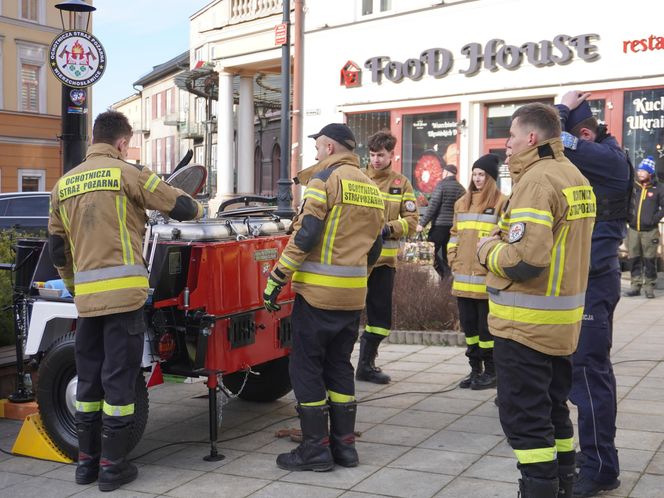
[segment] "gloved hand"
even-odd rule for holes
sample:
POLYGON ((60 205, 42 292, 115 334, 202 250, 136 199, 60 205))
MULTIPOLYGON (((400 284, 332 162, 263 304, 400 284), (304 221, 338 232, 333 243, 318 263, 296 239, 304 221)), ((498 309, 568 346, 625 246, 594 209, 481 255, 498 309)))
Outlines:
POLYGON ((265 289, 263 293, 264 305, 267 311, 272 312, 279 311, 281 307, 276 301, 278 296, 282 289, 282 285, 271 277, 268 277, 267 284, 265 289))
POLYGON ((382 239, 384 240, 388 239, 391 235, 391 230, 389 225, 385 224, 382 230, 381 235, 382 239))

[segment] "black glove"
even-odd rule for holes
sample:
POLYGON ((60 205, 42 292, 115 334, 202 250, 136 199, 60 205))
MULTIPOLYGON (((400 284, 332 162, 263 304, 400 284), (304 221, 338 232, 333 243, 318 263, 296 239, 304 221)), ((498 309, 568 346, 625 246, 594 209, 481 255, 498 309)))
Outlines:
POLYGON ((279 311, 281 307, 276 301, 282 289, 282 285, 271 277, 268 277, 267 284, 263 294, 264 306, 268 312, 272 312, 279 311))

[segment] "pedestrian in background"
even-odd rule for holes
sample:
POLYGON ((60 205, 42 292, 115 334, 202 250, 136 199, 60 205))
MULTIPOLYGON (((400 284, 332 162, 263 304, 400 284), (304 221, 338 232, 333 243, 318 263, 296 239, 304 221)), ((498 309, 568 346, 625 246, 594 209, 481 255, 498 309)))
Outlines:
POLYGON ((301 444, 291 452, 278 455, 277 464, 280 468, 292 471, 331 471, 335 463, 347 467, 357 467, 359 460, 355 445, 354 431, 356 415, 354 372, 350 357, 357 339, 360 316, 366 300, 368 272, 378 259, 382 245, 381 231, 384 225, 384 205, 380 190, 360 169, 359 157, 352 152, 356 145, 353 133, 345 124, 331 123, 310 137, 316 140, 317 164, 300 172, 297 177, 299 183, 306 186, 300 211, 293 223, 293 232, 277 263, 270 273, 264 293, 264 305, 269 312, 280 309, 277 299, 283 285, 290 279, 296 296, 291 315, 292 339, 289 368, 290 377, 296 399, 303 439, 301 444))
POLYGON ((572 380, 572 354, 576 348, 581 324, 590 257, 591 237, 596 208, 594 194, 588 182, 575 166, 564 156, 559 119, 554 107, 539 103, 531 103, 518 108, 512 116, 509 139, 506 144, 507 162, 515 185, 499 222, 500 234, 481 239, 478 248, 479 261, 489 269, 486 282, 490 303, 489 326, 495 342, 494 359, 496 366, 500 423, 517 458, 522 477, 519 483, 522 498, 552 498, 571 495, 574 476, 573 426, 569 416, 567 400, 572 380))
POLYGON ((481 157, 473 164, 471 181, 467 192, 455 203, 453 224, 447 249, 448 258, 453 276, 452 292, 457 298, 461 327, 465 335, 467 347, 466 352, 471 369, 470 374, 459 383, 459 387, 480 390, 496 387, 496 377, 493 356, 494 342, 488 327, 488 317, 489 309, 485 278, 487 271, 479 262, 476 256, 476 248, 479 240, 493 232, 497 225, 498 217, 507 198, 499 190, 496 182, 500 160, 495 154, 488 154, 481 157))
POLYGON ((465 188, 456 180, 457 168, 453 165, 446 165, 443 169, 443 177, 434 189, 425 212, 421 217, 416 229, 419 234, 431 222, 431 226, 428 236, 428 240, 434 243, 434 268, 442 278, 450 274, 450 270, 447 257, 446 247, 450 237, 450 231, 453 223, 454 209, 455 202, 465 193, 465 188))
POLYGON ((626 154, 604 125, 600 125, 594 116, 587 100, 591 93, 572 90, 562 96, 561 104, 557 106, 563 130, 562 139, 566 156, 590 182, 597 200, 597 210, 592 240, 591 259, 582 325, 578 346, 573 357, 574 372, 570 400, 578 409, 578 430, 581 453, 578 463, 580 467, 579 479, 574 486, 574 497, 592 497, 603 491, 617 488, 620 484, 618 478, 620 473, 618 455, 615 445, 617 401, 615 376, 610 358, 613 335, 613 315, 620 297, 620 266, 618 251, 626 234, 629 200, 633 185, 633 169, 626 154))
POLYGON ((655 162, 653 157, 649 156, 640 163, 637 172, 637 180, 635 181, 629 220, 628 240, 627 244, 631 271, 631 289, 624 294, 631 297, 640 295, 642 286, 644 287, 646 298, 655 298, 654 291, 657 279, 657 255, 660 237, 659 228, 659 223, 664 216, 664 190, 658 182, 655 173, 655 162))
POLYGON ((360 352, 355 379, 380 384, 390 383, 390 377, 374 364, 380 343, 390 334, 392 323, 392 300, 399 239, 406 237, 415 230, 419 217, 412 185, 406 177, 392 169, 392 164, 397 138, 388 131, 379 131, 368 138, 368 146, 370 153, 370 163, 366 174, 378 187, 381 192, 385 206, 385 224, 382 230, 383 247, 379 259, 369 275, 366 303, 367 322, 360 340, 360 352))

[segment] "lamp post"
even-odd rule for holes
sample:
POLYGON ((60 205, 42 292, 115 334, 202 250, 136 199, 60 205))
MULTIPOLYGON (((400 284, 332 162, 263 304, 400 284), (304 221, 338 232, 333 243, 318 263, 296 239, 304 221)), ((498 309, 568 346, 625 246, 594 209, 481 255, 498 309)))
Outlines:
POLYGON ((56 77, 62 82, 61 109, 62 170, 64 174, 84 160, 87 146, 89 86, 96 82, 101 76, 106 66, 105 54, 102 46, 88 31, 91 13, 97 9, 81 0, 68 0, 54 5, 60 12, 63 32, 52 42, 49 52, 50 66, 56 77))

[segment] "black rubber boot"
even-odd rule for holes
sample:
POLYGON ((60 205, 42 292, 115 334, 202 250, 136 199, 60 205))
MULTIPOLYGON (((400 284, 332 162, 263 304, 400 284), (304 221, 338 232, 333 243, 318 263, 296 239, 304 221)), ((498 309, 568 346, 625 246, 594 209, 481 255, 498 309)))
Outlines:
POLYGON ((99 465, 101 449, 101 419, 91 422, 76 422, 79 449, 77 466, 75 473, 75 480, 77 484, 90 484, 97 480, 99 471, 99 465))
POLYGON ((355 425, 357 405, 356 402, 342 403, 337 403, 328 401, 329 406, 330 428, 330 445, 333 458, 335 463, 345 467, 356 467, 359 463, 359 458, 355 446, 355 425))
POLYGON ((483 352, 484 371, 470 386, 472 390, 483 390, 493 388, 495 388, 497 384, 494 361, 493 360, 492 349, 487 351, 483 352))
POLYGON ((297 409, 299 414, 302 433, 302 443, 289 453, 279 454, 276 460, 277 466, 282 469, 292 471, 327 471, 333 469, 334 462, 330 447, 328 424, 328 406, 305 406, 299 405, 297 409))
POLYGON ((103 492, 116 490, 122 485, 131 482, 136 479, 138 472, 137 467, 131 463, 127 461, 126 457, 128 452, 129 437, 131 426, 113 430, 105 426, 102 428, 101 445, 101 454, 98 484, 99 490, 103 492))
POLYGON ((519 480, 519 496, 522 498, 557 498, 558 495, 559 485, 558 479, 542 479, 525 476, 519 480))
POLYGON ((558 465, 559 473, 559 481, 558 498, 572 498, 573 494, 573 490, 575 475, 575 465, 558 465))
POLYGON ((481 360, 473 358, 469 358, 469 362, 471 367, 471 373, 466 377, 459 382, 459 388, 465 389, 470 388, 472 383, 482 374, 482 364, 481 360))
POLYGON ((389 383, 391 379, 388 375, 384 374, 380 368, 375 366, 375 359, 377 356, 379 345, 385 336, 364 332, 361 337, 360 342, 360 354, 358 364, 356 371, 356 379, 370 382, 378 384, 385 384, 389 383))
POLYGON ((627 297, 632 297, 639 296, 641 293, 641 289, 639 288, 633 288, 623 294, 627 297))

